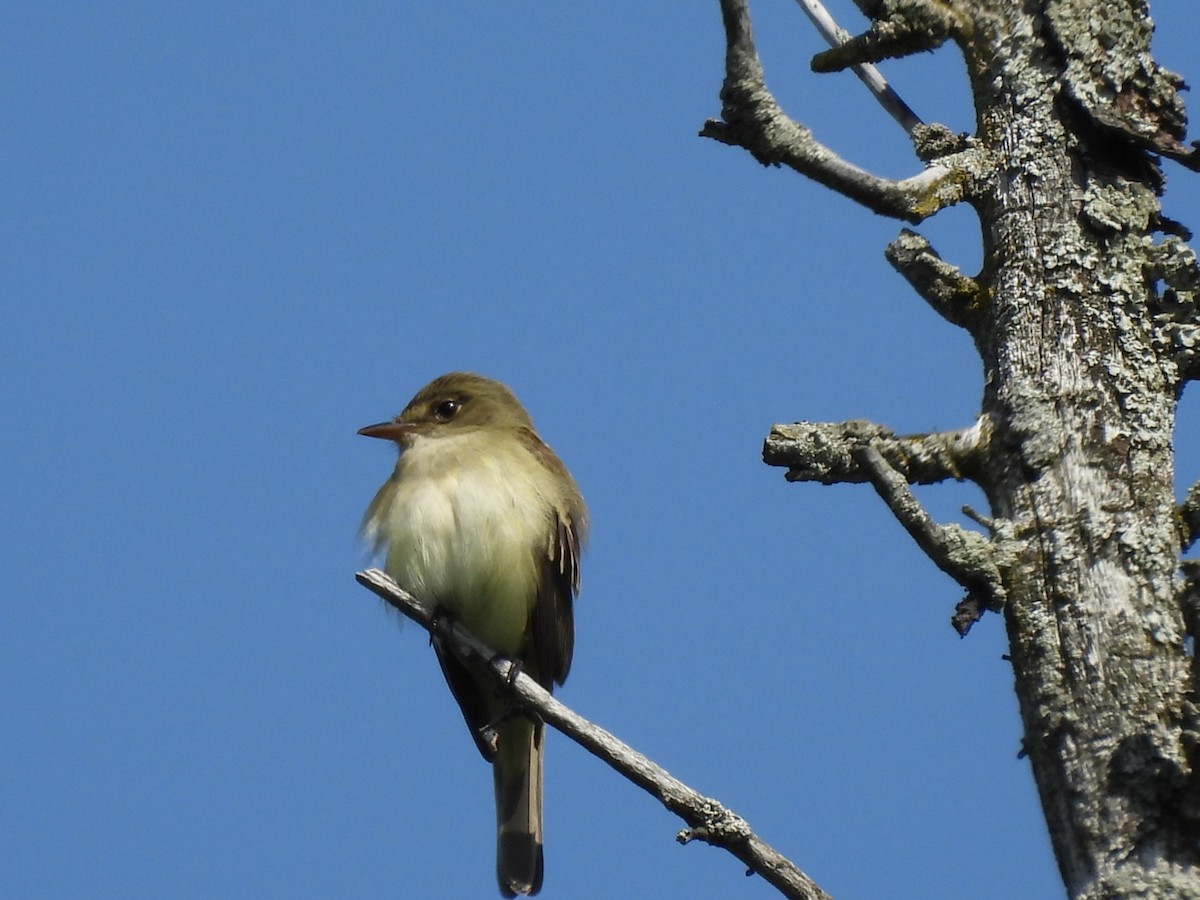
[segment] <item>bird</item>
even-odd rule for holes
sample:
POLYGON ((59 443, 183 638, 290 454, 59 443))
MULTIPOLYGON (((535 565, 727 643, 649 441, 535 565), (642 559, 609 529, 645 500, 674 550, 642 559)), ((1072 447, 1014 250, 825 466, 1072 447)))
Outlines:
MULTIPOLYGON (((393 420, 361 428, 358 434, 393 441, 400 450, 395 469, 368 505, 361 528, 364 539, 384 560, 385 571, 409 593, 466 628, 498 654, 510 658, 548 691, 565 682, 571 666, 574 642, 574 601, 580 586, 580 557, 587 534, 588 514, 578 486, 560 459, 537 434, 530 416, 511 390, 500 382, 469 372, 452 372, 431 380, 393 420)), ((503 897, 537 894, 543 882, 542 775, 545 727, 535 715, 512 708, 489 676, 457 658, 436 632, 432 642, 443 674, 482 756, 493 765, 497 830, 497 880, 503 897)))

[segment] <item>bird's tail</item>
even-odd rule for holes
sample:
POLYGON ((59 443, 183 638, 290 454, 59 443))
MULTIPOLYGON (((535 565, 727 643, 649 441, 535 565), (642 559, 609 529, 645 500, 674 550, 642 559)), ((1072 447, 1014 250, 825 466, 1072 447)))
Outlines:
POLYGON ((542 785, 543 726, 520 715, 515 715, 498 725, 498 751, 493 764, 497 825, 497 875, 501 894, 510 898, 520 894, 534 895, 541 889, 543 871, 542 785))

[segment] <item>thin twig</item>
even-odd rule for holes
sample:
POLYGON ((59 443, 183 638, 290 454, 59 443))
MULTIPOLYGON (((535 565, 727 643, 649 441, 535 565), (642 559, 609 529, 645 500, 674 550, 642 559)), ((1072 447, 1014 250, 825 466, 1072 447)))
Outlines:
POLYGON ((1006 594, 994 544, 977 533, 953 524, 943 525, 934 521, 912 493, 904 476, 891 467, 883 456, 871 443, 863 442, 854 448, 853 455, 882 499, 897 519, 936 566, 969 591, 968 604, 959 606, 958 615, 968 608, 977 610, 976 619, 985 609, 1000 610, 1003 606, 1006 594))
POLYGON ((663 803, 665 807, 683 819, 690 826, 676 837, 683 844, 697 839, 726 850, 792 900, 831 900, 824 892, 796 866, 759 838, 745 821, 712 798, 705 797, 664 771, 660 766, 562 704, 510 660, 497 655, 455 621, 437 620, 432 611, 401 588, 385 573, 375 568, 356 573, 356 580, 408 618, 429 631, 436 627, 455 653, 492 673, 498 688, 509 691, 524 706, 663 803))
MULTIPOLYGON (((871 63, 863 63, 852 66, 853 72, 868 89, 888 114, 892 116, 910 135, 915 127, 921 125, 922 121, 917 115, 889 84, 875 65, 871 63)), ((851 39, 851 35, 839 26, 819 0, 796 0, 821 35, 831 47, 838 47, 851 39)))

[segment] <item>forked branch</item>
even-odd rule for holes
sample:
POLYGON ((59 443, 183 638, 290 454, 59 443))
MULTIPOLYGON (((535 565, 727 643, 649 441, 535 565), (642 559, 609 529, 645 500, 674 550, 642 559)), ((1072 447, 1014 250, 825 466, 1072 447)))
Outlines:
POLYGON ((1006 597, 995 544, 977 533, 953 524, 945 525, 935 522, 912 493, 904 476, 895 470, 870 442, 862 442, 854 448, 853 455, 879 495, 901 524, 935 565, 965 588, 968 593, 967 599, 960 603, 951 624, 963 635, 986 609, 998 611, 1003 607, 1006 597))
POLYGON ((764 165, 785 165, 880 214, 917 223, 941 209, 972 197, 987 164, 975 147, 940 159, 918 174, 901 181, 880 177, 851 164, 815 139, 809 129, 786 115, 765 85, 761 64, 756 50, 746 0, 720 0, 726 35, 726 73, 721 93, 723 119, 707 121, 699 134, 731 145, 743 147, 764 165))

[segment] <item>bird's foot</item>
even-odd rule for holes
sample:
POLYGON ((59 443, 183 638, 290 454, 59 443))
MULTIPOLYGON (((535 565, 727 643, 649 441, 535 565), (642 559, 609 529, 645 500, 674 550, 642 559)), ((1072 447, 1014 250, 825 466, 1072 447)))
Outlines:
MULTIPOLYGON (((524 663, 519 659, 509 658, 510 664, 506 678, 506 685, 511 688, 515 683, 517 679, 524 670, 524 663)), ((492 661, 493 663, 498 659, 505 658, 498 654, 492 661)))

